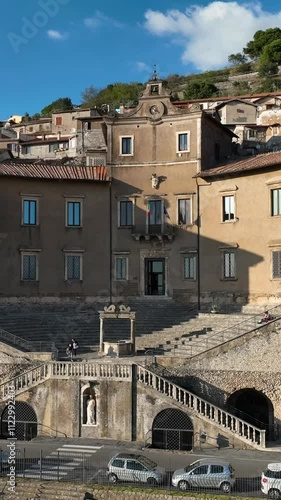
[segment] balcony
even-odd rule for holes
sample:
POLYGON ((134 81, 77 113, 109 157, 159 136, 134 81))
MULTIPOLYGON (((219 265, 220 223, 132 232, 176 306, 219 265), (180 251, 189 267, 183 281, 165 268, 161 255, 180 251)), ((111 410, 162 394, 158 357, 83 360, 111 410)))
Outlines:
POLYGON ((168 224, 158 224, 154 225, 138 225, 132 227, 132 236, 134 240, 140 242, 142 239, 146 241, 153 241, 157 240, 161 242, 167 241, 172 242, 175 236, 175 226, 168 224))

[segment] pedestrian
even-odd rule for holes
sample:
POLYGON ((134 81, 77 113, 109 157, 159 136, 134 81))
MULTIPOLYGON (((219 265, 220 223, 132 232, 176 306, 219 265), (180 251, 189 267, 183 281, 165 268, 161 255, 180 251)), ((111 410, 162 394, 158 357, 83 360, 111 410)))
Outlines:
POLYGON ((73 346, 71 342, 70 342, 67 347, 66 352, 67 355, 70 360, 73 361, 73 346))
POLYGON ((79 345, 76 339, 74 338, 73 337, 71 341, 73 352, 73 356, 76 357, 77 351, 77 350, 79 347, 79 345))

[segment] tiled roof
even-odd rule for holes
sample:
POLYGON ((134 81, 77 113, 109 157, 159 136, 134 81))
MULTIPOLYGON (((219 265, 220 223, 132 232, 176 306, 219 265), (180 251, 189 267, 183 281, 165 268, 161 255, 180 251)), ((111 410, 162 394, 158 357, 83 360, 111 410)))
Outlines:
POLYGON ((42 163, 19 163, 11 161, 0 162, 0 177, 4 176, 11 177, 20 177, 38 179, 69 180, 100 181, 104 182, 110 180, 108 173, 107 167, 103 166, 98 167, 90 166, 64 165, 50 165, 42 163))
POLYGON ((40 119, 27 121, 27 122, 22 121, 22 122, 18 124, 14 124, 10 126, 13 128, 18 127, 31 126, 37 124, 49 123, 53 120, 50 118, 42 118, 40 119))
POLYGON ((252 156, 249 158, 227 164, 222 166, 216 167, 199 172, 195 177, 206 178, 215 177, 229 175, 240 174, 245 172, 268 168, 273 167, 281 166, 281 151, 277 151, 279 152, 274 152, 252 156))
MULTIPOLYGON (((66 142, 69 140, 70 136, 61 136, 60 138, 54 137, 44 139, 38 138, 31 139, 26 141, 22 141, 21 144, 23 146, 27 145, 31 145, 42 144, 40 145, 52 143, 66 142)), ((43 135, 42 132, 41 135, 43 135)))

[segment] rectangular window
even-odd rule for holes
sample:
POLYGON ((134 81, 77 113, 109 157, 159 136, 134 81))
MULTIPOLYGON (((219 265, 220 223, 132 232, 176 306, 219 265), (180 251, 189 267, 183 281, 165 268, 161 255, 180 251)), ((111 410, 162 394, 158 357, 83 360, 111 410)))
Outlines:
POLYGON ((63 125, 62 124, 62 117, 58 117, 60 116, 56 117, 56 118, 55 122, 57 126, 63 125))
POLYGON ((115 260, 115 278, 117 281, 122 280, 127 280, 128 263, 128 259, 125 257, 116 257, 115 260))
POLYGON ((190 198, 186 198, 184 199, 179 199, 178 202, 178 224, 181 225, 186 225, 191 224, 191 200, 190 198))
POLYGON ((82 279, 82 256, 80 255, 66 255, 66 280, 73 281, 81 281, 82 279))
POLYGON ((30 146, 24 145, 26 146, 22 146, 22 153, 23 155, 27 154, 31 154, 31 146, 30 146))
POLYGON ((222 275, 223 279, 235 279, 236 277, 236 256, 234 251, 224 251, 223 254, 223 264, 222 275))
POLYGON ((281 251, 279 250, 277 251, 272 251, 272 278, 275 279, 281 279, 281 251))
POLYGON ((120 201, 119 204, 119 226, 121 227, 128 226, 132 226, 133 224, 133 205, 132 201, 120 201))
POLYGON ((120 137, 120 154, 123 155, 133 155, 133 137, 131 136, 123 136, 125 137, 120 137))
POLYGON ((281 215, 281 189, 274 189, 272 190, 271 191, 271 214, 272 216, 276 216, 281 215))
POLYGON ((38 256, 34 254, 22 254, 22 280, 25 281, 37 281, 38 279, 38 256))
POLYGON ((189 133, 187 132, 179 132, 181 133, 177 133, 177 153, 184 152, 188 152, 189 150, 189 133))
POLYGON ((196 278, 196 256, 194 255, 187 255, 189 256, 184 256, 184 279, 193 280, 197 279, 196 278))
POLYGON ((67 224, 65 224, 69 227, 81 227, 81 201, 67 201, 67 224))
POLYGON ((147 213, 148 219, 148 224, 153 227, 158 226, 162 224, 163 216, 164 212, 162 200, 149 200, 148 205, 148 209, 147 213))
POLYGON ((235 216, 234 209, 234 195, 227 195, 229 196, 224 196, 222 197, 223 209, 223 222, 234 220, 235 216))
POLYGON ((25 225, 37 225, 37 206, 38 200, 24 199, 23 198, 22 203, 23 210, 22 223, 25 225))

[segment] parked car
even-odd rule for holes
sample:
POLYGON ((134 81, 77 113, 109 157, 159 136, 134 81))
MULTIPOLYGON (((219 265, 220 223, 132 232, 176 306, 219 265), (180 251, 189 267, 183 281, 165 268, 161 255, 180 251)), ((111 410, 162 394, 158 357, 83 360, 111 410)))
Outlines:
POLYGON ((281 496, 281 463, 271 463, 267 465, 267 469, 262 472, 261 483, 261 491, 271 499, 279 499, 281 496))
POLYGON ((152 460, 142 455, 132 454, 120 453, 110 459, 107 470, 108 479, 111 483, 115 483, 118 481, 140 482, 152 485, 163 484, 166 478, 166 472, 164 468, 160 467, 152 460))
POLYGON ((172 484, 181 490, 208 488, 213 488, 220 489, 225 493, 229 493, 235 482, 234 473, 234 469, 228 462, 211 458, 201 459, 184 468, 175 471, 172 477, 172 484))

